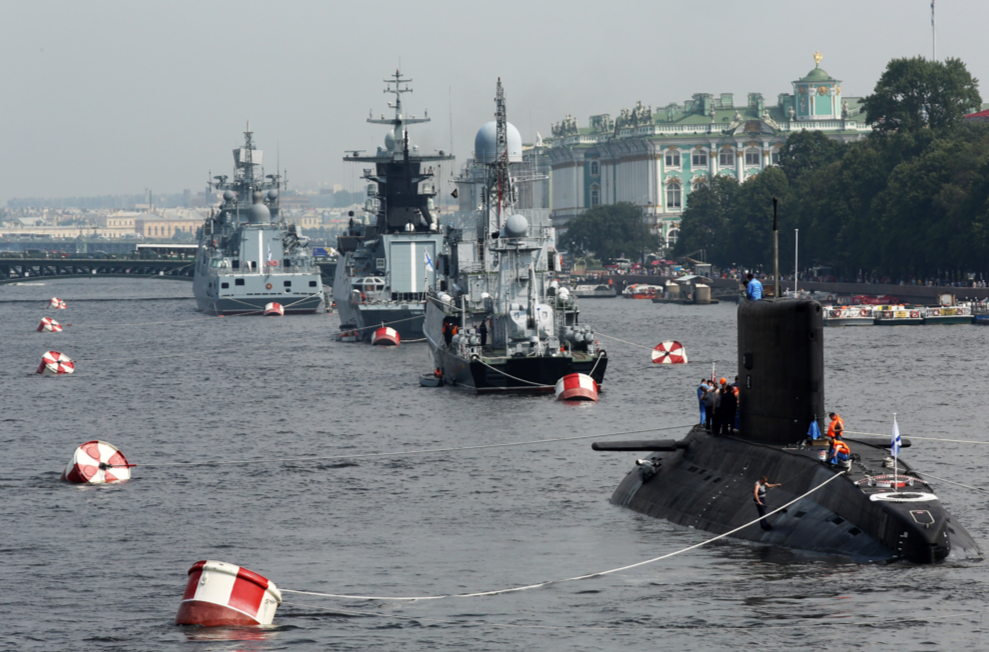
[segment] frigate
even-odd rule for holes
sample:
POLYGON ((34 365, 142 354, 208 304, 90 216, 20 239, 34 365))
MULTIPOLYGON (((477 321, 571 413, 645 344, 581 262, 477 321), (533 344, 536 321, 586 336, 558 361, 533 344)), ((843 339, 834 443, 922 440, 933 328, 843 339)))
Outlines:
POLYGON ((263 175, 262 151, 255 148, 249 123, 244 146, 233 150, 234 162, 233 179, 221 174, 210 179, 210 188, 222 191, 222 201, 198 230, 198 247, 194 275, 194 292, 199 310, 218 315, 262 314, 269 303, 280 304, 285 314, 320 313, 325 311, 324 293, 319 269, 305 245, 308 239, 298 233, 294 225, 287 225, 279 219, 279 194, 282 184, 281 174, 263 175))
POLYGON ((521 136, 507 120, 504 94, 500 79, 497 84, 495 120, 482 126, 475 139, 475 160, 457 180, 459 197, 476 198, 479 204, 460 229, 449 224, 444 230, 444 247, 438 261, 439 283, 427 291, 426 335, 438 372, 446 384, 462 386, 478 392, 551 392, 561 378, 572 373, 585 373, 602 384, 607 366, 607 354, 598 344, 593 329, 580 323, 577 302, 571 292, 554 277, 561 275, 562 260, 554 244, 554 233, 547 216, 535 210, 526 217, 518 207, 520 185, 538 180, 538 174, 523 161, 521 136))
POLYGON ((372 155, 363 155, 362 150, 352 151, 343 158, 345 162, 374 164, 363 170, 362 178, 368 181, 365 213, 370 216, 370 224, 351 218, 344 234, 338 236, 338 262, 334 279, 333 296, 340 318, 340 339, 370 341, 376 328, 393 328, 401 339, 422 339, 426 287, 435 281, 435 267, 431 264, 443 244, 434 202, 436 192, 432 180, 435 175, 434 163, 453 160, 453 156, 441 150, 436 154, 423 154, 410 141, 407 126, 431 121, 428 117, 405 116, 402 106, 402 94, 411 92, 410 81, 397 71, 386 82, 385 92, 394 94, 394 117, 368 118, 369 123, 389 125, 384 144, 372 155))

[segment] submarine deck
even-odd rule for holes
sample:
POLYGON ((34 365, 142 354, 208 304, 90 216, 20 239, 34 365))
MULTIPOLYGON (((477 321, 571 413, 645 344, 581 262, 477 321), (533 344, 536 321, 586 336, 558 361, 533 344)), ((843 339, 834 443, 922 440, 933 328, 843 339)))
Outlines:
MULTIPOLYGON (((755 522, 732 536, 793 549, 846 556, 859 561, 877 561, 903 558, 920 563, 930 563, 952 557, 981 558, 981 552, 971 536, 951 518, 921 474, 900 459, 897 476, 910 479, 912 486, 897 488, 870 482, 870 478, 893 474, 884 464, 889 454, 885 447, 853 439, 844 439, 853 453, 851 467, 842 477, 790 506, 787 511, 767 517, 772 529, 764 530, 755 522)), ((657 452, 649 455, 650 465, 633 467, 610 498, 613 503, 677 524, 721 534, 744 525, 759 517, 753 499, 754 484, 762 474, 781 486, 769 491, 766 501, 770 512, 818 486, 842 470, 820 460, 820 454, 828 445, 766 445, 731 436, 715 437, 696 425, 685 440, 687 446, 674 452, 657 452)))

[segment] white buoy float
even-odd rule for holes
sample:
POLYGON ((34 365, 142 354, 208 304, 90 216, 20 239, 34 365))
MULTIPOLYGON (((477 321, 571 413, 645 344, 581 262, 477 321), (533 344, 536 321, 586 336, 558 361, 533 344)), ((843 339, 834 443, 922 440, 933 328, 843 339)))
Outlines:
POLYGON ((396 330, 390 327, 382 327, 375 330, 372 337, 371 344, 379 346, 398 346, 400 343, 400 335, 396 330))
POLYGON ((688 363, 687 355, 682 345, 676 341, 664 341, 655 347, 651 354, 653 363, 662 364, 683 364, 688 363))
POLYGON ((74 361, 67 356, 57 351, 46 351, 43 355, 41 363, 36 372, 37 374, 54 375, 72 374, 74 371, 74 361))
POLYGON ((66 309, 66 302, 56 297, 53 297, 50 301, 48 307, 52 309, 66 309))
POLYGON ((59 323, 52 318, 48 317, 43 317, 37 329, 38 332, 62 332, 63 328, 59 323))
POLYGON ((220 626, 271 625, 277 608, 282 601, 282 595, 278 588, 266 578, 247 569, 220 561, 206 560, 197 562, 188 570, 188 582, 175 621, 175 625, 199 625, 209 627, 220 626))
POLYGON ((282 305, 276 302, 269 302, 265 307, 263 312, 263 316, 284 316, 284 309, 282 305))
POLYGON ((84 443, 76 449, 71 460, 66 467, 61 476, 61 480, 73 483, 94 484, 114 483, 129 480, 131 476, 130 469, 133 465, 128 463, 124 455, 113 445, 103 441, 93 440, 84 443))
POLYGON ((573 373, 565 376, 558 380, 555 387, 556 400, 563 401, 598 401, 598 396, 599 388, 597 384, 590 375, 578 373, 573 373))

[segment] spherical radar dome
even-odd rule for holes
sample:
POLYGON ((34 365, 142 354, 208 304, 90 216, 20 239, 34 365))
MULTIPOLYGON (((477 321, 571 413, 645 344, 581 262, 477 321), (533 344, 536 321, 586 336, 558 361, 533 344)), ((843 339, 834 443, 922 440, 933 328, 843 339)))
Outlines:
MULTIPOLYGON (((495 163, 497 154, 497 124, 494 120, 482 126, 475 136, 475 157, 478 162, 484 164, 495 163)), ((522 140, 519 132, 511 123, 507 123, 507 140, 508 162, 522 162, 522 140)))
POLYGON ((512 238, 517 238, 524 237, 528 230, 528 220, 522 215, 518 214, 514 214, 509 216, 505 223, 504 230, 505 237, 512 238))
POLYGON ((270 222, 270 211, 266 205, 260 202, 252 205, 248 210, 248 222, 251 224, 264 224, 270 222))

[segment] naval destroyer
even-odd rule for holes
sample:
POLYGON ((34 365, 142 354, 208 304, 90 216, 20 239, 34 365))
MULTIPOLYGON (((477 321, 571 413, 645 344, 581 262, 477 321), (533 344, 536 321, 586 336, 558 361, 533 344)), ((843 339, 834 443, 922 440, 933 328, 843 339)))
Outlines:
POLYGON ((553 230, 546 215, 530 211, 528 219, 517 207, 520 186, 539 177, 523 162, 521 135, 507 120, 504 94, 500 79, 497 83, 495 120, 482 126, 475 139, 475 161, 457 181, 460 197, 478 198, 479 204, 463 228, 446 227, 443 253, 439 258, 440 284, 429 289, 426 310, 426 336, 442 381, 480 392, 551 392, 559 379, 571 373, 585 373, 601 384, 607 367, 607 354, 599 347, 592 328, 580 323, 576 298, 554 278, 561 273, 561 258, 554 246, 553 230))
POLYGON ((220 207, 208 217, 198 231, 198 247, 194 275, 194 292, 199 310, 218 315, 261 314, 269 303, 279 303, 286 314, 325 312, 323 288, 319 269, 305 245, 307 239, 298 233, 294 225, 287 226, 279 218, 279 193, 282 183, 280 175, 265 175, 261 169, 262 151, 255 148, 252 133, 248 124, 244 146, 233 150, 235 166, 232 180, 224 174, 210 179, 210 188, 223 191, 220 207))
POLYGON ((398 70, 386 82, 385 92, 394 94, 393 117, 367 118, 369 123, 389 125, 384 144, 372 155, 363 155, 361 151, 353 151, 343 159, 351 163, 371 163, 372 167, 364 168, 362 178, 368 181, 366 211, 371 217, 372 223, 365 224, 352 218, 344 234, 338 237, 338 262, 334 279, 333 296, 340 318, 340 339, 370 341, 375 330, 387 327, 396 330, 400 339, 423 339, 424 303, 427 287, 435 282, 434 261, 443 243, 435 208, 434 163, 453 160, 453 156, 440 151, 432 155, 421 154, 411 142, 407 127, 412 124, 429 122, 428 114, 423 117, 407 116, 403 113, 402 94, 411 92, 410 79, 403 78, 398 70))

